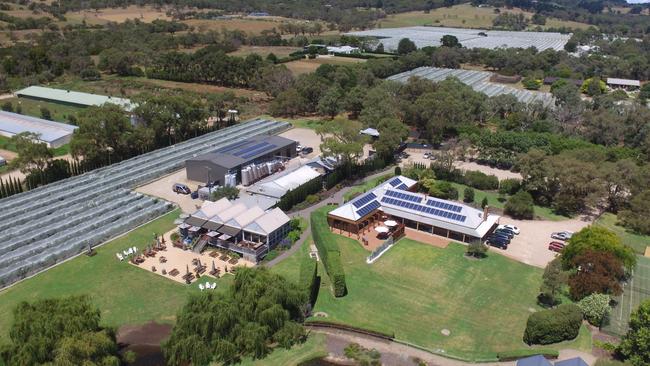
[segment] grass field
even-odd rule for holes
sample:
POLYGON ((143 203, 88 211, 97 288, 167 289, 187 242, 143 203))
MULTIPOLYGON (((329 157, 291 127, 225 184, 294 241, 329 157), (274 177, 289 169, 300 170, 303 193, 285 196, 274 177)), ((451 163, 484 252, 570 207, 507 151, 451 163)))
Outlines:
MULTIPOLYGON (((485 196, 488 200, 488 206, 496 208, 503 209, 506 201, 503 202, 499 201, 499 194, 496 192, 485 191, 474 189, 475 195, 475 202, 480 204, 485 196)), ((559 221, 566 220, 567 217, 555 214, 551 208, 539 206, 534 206, 535 212, 535 216, 545 220, 555 221, 559 221)), ((461 200, 464 190, 469 187, 462 184, 454 183, 450 183, 458 190, 461 200)))
MULTIPOLYGON (((103 323, 108 326, 118 326, 126 324, 141 324, 152 320, 165 323, 174 322, 177 311, 182 307, 189 293, 198 291, 197 285, 187 286, 116 259, 115 253, 131 246, 143 247, 150 242, 153 233, 163 233, 174 227, 173 222, 178 216, 180 210, 175 210, 121 237, 117 238, 98 248, 97 255, 90 257, 83 255, 77 257, 0 292, 0 344, 7 341, 9 328, 12 321, 12 309, 22 301, 33 301, 39 299, 85 294, 90 295, 93 301, 100 308, 103 323)), ((232 280, 232 275, 218 280, 218 289, 224 290, 232 280)))
POLYGON ((605 331, 619 336, 624 334, 627 330, 627 326, 629 321, 630 313, 636 309, 642 301, 650 299, 650 258, 637 256, 637 265, 633 272, 631 279, 624 285, 624 293, 616 298, 617 305, 613 309, 610 315, 609 324, 603 328, 605 331))
MULTIPOLYGON (((377 25, 381 28, 403 27, 429 25, 434 26, 460 27, 471 28, 491 28, 493 19, 498 15, 494 13, 494 8, 489 7, 483 8, 474 7, 468 4, 461 4, 447 8, 447 7, 431 10, 429 14, 419 11, 408 12, 389 15, 377 25)), ((569 27, 574 28, 585 29, 590 26, 584 23, 568 21, 552 18, 547 18, 546 25, 541 28, 545 28, 569 27)), ((528 19, 534 14, 518 9, 514 8, 512 9, 501 9, 501 12, 524 13, 528 19)), ((532 29, 537 26, 531 24, 528 28, 532 29)))
MULTIPOLYGON (((395 334, 396 338, 445 353, 478 360, 494 358, 496 352, 528 348, 521 340, 530 312, 539 310, 536 300, 543 270, 514 261, 500 255, 491 255, 481 260, 471 260, 464 257, 465 246, 452 243, 444 250, 409 240, 403 239, 372 265, 365 264, 367 253, 357 241, 336 234, 345 271, 348 293, 344 298, 334 298, 330 292, 327 275, 322 275, 321 289, 314 311, 327 313, 328 317, 317 319, 348 324, 354 326, 395 334), (450 329, 451 335, 447 337, 441 334, 442 329, 450 329)), ((550 346, 555 349, 570 347, 590 351, 591 338, 588 330, 584 329, 576 340, 550 346)), ((315 211, 318 220, 324 220, 329 207, 315 211)))
POLYGON ((354 195, 365 192, 375 187, 389 178, 393 176, 393 174, 385 174, 387 175, 380 176, 367 181, 362 184, 352 187, 349 191, 344 194, 344 201, 346 202, 350 200, 354 195))
POLYGON ((51 114, 52 120, 65 123, 69 123, 69 116, 76 116, 84 109, 82 108, 55 103, 33 100, 31 99, 14 97, 2 100, 0 104, 12 103, 14 112, 19 104, 20 105, 22 114, 39 118, 42 118, 41 108, 45 108, 49 110, 51 114))
POLYGON ((328 353, 326 347, 326 337, 321 334, 311 334, 304 344, 296 345, 289 350, 283 349, 276 349, 269 355, 263 359, 259 360, 254 360, 246 359, 239 363, 240 366, 265 366, 278 365, 295 366, 308 361, 327 356, 328 353))
POLYGON ((303 59, 290 62, 284 64, 295 75, 299 75, 314 72, 320 65, 324 64, 343 65, 364 62, 367 60, 363 59, 358 59, 346 57, 332 56, 321 56, 314 59, 303 59))
POLYGON ((272 53, 279 58, 288 56, 292 53, 302 49, 297 47, 281 46, 240 46, 238 50, 233 52, 229 53, 229 55, 236 56, 246 56, 252 54, 257 54, 263 57, 265 57, 271 53, 272 53))
POLYGON ((137 19, 143 22, 151 22, 156 19, 171 20, 170 16, 167 16, 164 8, 159 10, 155 9, 154 7, 148 6, 139 7, 139 6, 132 5, 124 8, 106 8, 98 11, 92 10, 86 10, 66 13, 66 19, 71 23, 80 23, 85 20, 89 24, 105 24, 109 22, 116 22, 120 23, 125 21, 128 19, 137 19))
POLYGON ((650 236, 636 234, 629 231, 624 227, 617 225, 617 218, 615 214, 609 213, 605 213, 598 218, 595 222, 595 225, 603 227, 616 233, 624 243, 632 247, 637 254, 643 254, 647 246, 650 246, 650 236))

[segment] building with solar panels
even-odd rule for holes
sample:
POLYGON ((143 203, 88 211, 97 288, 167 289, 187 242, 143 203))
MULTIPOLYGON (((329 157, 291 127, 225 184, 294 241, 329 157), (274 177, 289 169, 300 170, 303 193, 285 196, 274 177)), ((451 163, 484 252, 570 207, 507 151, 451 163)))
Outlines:
POLYGON ((397 176, 332 211, 328 215, 328 222, 330 227, 357 234, 367 231, 374 222, 392 219, 410 229, 444 237, 454 240, 467 243, 477 240, 481 240, 497 226, 500 216, 488 213, 487 209, 479 210, 464 204, 432 197, 425 194, 412 192, 416 188, 417 182, 404 176, 397 176))
POLYGON ((211 152, 188 159, 185 163, 187 179, 193 181, 209 183, 225 186, 233 186, 242 182, 247 184, 273 172, 273 161, 294 158, 297 154, 296 148, 297 142, 280 136, 272 135, 261 135, 237 141, 211 152))
POLYGON ((0 135, 8 137, 11 137, 20 133, 27 132, 38 134, 39 140, 43 142, 49 147, 56 148, 69 143, 77 126, 46 120, 39 118, 4 111, 0 111, 0 135))

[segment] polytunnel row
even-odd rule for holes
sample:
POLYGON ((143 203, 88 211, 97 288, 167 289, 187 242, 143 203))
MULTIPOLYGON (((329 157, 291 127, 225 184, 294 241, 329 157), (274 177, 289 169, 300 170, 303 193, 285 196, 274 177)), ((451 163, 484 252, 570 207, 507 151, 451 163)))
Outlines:
POLYGON ((545 106, 553 106, 554 99, 551 93, 517 89, 511 86, 490 82, 489 79, 492 73, 483 71, 466 70, 429 67, 420 67, 409 71, 391 76, 387 79, 404 83, 414 76, 437 82, 442 81, 450 77, 455 77, 461 82, 471 87, 476 91, 491 96, 506 94, 510 94, 516 97, 520 101, 524 103, 529 103, 539 101, 545 106))
POLYGON ((3 239, 0 243, 0 288, 71 257, 85 250, 89 245, 94 246, 123 233, 170 210, 173 206, 168 202, 129 191, 135 187, 183 167, 185 159, 228 145, 239 138, 263 134, 275 134, 288 128, 288 123, 284 122, 258 119, 217 131, 78 176, 35 189, 0 201, 0 230, 3 239))

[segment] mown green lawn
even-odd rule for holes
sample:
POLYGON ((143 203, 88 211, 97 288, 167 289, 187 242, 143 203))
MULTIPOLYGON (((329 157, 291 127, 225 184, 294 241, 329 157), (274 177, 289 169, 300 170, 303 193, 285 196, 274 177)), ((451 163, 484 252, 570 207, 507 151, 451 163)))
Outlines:
POLYGON ((263 359, 257 360, 246 359, 237 365, 244 366, 269 366, 274 365, 295 366, 308 361, 327 356, 328 353, 326 347, 326 337, 321 334, 310 334, 306 341, 302 344, 296 345, 288 350, 280 348, 275 350, 269 355, 263 359))
POLYGON ((298 283, 300 275, 300 268, 302 262, 314 260, 309 257, 310 247, 313 243, 312 237, 308 237, 301 245, 297 252, 285 259, 271 268, 271 271, 286 278, 294 283, 298 283))
MULTIPOLYGON (((475 195, 474 202, 480 204, 485 196, 488 198, 488 206, 503 209, 506 201, 502 202, 498 200, 499 196, 498 192, 485 191, 474 189, 475 195)), ((536 216, 544 220, 556 221, 560 221, 568 219, 567 217, 555 214, 551 208, 534 205, 535 215, 536 216)), ((450 182, 459 192, 459 199, 462 200, 464 190, 470 186, 462 184, 450 182)))
MULTIPOLYGON (((372 265, 366 264, 365 259, 368 254, 356 241, 336 234, 345 271, 348 293, 344 298, 334 298, 331 293, 327 276, 323 272, 321 289, 314 311, 327 313, 328 317, 316 319, 337 322, 387 333, 394 333, 397 339, 449 354, 477 360, 494 358, 497 352, 528 348, 521 340, 527 319, 531 312, 542 309, 535 303, 543 271, 493 253, 483 260, 471 260, 464 257, 464 245, 451 243, 447 249, 440 249, 404 238, 372 265), (450 329, 451 335, 447 337, 441 334, 442 329, 450 329)), ((590 351, 591 341, 589 331, 585 328, 576 340, 551 346, 556 349, 568 347, 590 351)), ((314 213, 324 219, 327 207, 314 213)))
POLYGON ((610 213, 604 213, 595 221, 595 225, 603 227, 616 233, 621 239, 623 243, 633 248, 636 253, 640 254, 644 254, 646 247, 650 245, 650 236, 644 235, 636 234, 627 230, 625 227, 617 225, 617 215, 610 213))
POLYGON ((12 103, 14 112, 20 104, 22 114, 39 118, 42 118, 41 108, 45 108, 49 110, 51 114, 51 119, 58 122, 70 123, 70 116, 77 117, 79 113, 84 109, 82 108, 56 103, 40 101, 24 98, 19 98, 15 97, 3 100, 1 104, 8 103, 6 102, 12 103))
MULTIPOLYGON (((85 294, 89 295, 101 311, 102 320, 105 325, 117 327, 126 324, 138 324, 153 320, 158 322, 171 323, 175 321, 175 317, 190 293, 198 292, 198 283, 188 286, 118 260, 114 254, 131 246, 141 248, 150 243, 153 232, 162 233, 174 228, 173 221, 179 216, 180 210, 175 210, 121 237, 115 239, 97 249, 97 255, 90 257, 82 255, 0 292, 0 343, 8 342, 8 334, 12 320, 12 311, 19 302, 49 298, 85 294)), ((224 290, 232 280, 232 275, 217 280, 218 289, 224 290)))

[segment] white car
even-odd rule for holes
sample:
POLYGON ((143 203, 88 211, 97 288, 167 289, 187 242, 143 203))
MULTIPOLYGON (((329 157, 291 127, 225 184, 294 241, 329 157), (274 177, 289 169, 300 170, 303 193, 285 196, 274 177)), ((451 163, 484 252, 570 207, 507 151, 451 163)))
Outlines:
POLYGON ((520 233, 520 229, 517 227, 513 225, 505 224, 497 226, 497 229, 505 229, 513 232, 514 234, 519 235, 520 233))

